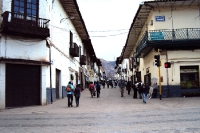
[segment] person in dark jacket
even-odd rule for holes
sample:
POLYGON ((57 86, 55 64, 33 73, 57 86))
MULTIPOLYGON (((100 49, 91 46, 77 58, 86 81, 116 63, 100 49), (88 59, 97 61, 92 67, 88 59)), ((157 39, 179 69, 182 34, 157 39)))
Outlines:
POLYGON ((118 83, 119 89, 120 87, 121 97, 125 96, 123 95, 124 93, 124 89, 126 85, 124 80, 125 79, 121 78, 118 83))
POLYGON ((128 81, 126 85, 126 88, 128 92, 128 95, 130 95, 131 87, 131 81, 128 81))
POLYGON ((103 88, 105 88, 105 80, 103 80, 102 83, 103 88))
POLYGON ((133 93, 133 98, 137 98, 137 89, 135 84, 137 83, 134 83, 132 89, 133 87, 134 95, 133 93))
POLYGON ((101 85, 100 85, 99 81, 97 81, 96 88, 97 94, 97 98, 101 97, 100 96, 101 85))
POLYGON ((146 103, 146 96, 147 88, 145 84, 143 83, 141 87, 141 95, 144 103, 146 103))
POLYGON ((74 92, 74 94, 76 102, 76 107, 80 106, 79 105, 79 100, 81 95, 81 91, 82 89, 80 84, 78 84, 75 89, 74 92))
POLYGON ((107 84, 107 88, 109 88, 109 81, 107 81, 106 84, 107 84))

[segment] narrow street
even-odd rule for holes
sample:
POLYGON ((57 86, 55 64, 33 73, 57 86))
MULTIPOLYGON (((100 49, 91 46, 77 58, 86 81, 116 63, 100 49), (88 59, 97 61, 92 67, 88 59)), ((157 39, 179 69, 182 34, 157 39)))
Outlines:
POLYGON ((127 95, 127 91, 125 91, 125 96, 123 97, 120 96, 119 88, 106 88, 101 90, 100 98, 91 98, 88 90, 83 90, 80 100, 80 107, 75 107, 75 101, 73 101, 74 107, 67 107, 67 98, 58 100, 52 104, 44 106, 36 106, 10 109, 0 110, 0 133, 79 133, 97 133, 95 132, 103 133, 107 132, 108 133, 200 133, 200 97, 180 98, 164 98, 161 100, 158 98, 151 99, 147 99, 147 103, 145 105, 142 101, 142 99, 133 99, 133 91, 131 91, 131 95, 127 95))

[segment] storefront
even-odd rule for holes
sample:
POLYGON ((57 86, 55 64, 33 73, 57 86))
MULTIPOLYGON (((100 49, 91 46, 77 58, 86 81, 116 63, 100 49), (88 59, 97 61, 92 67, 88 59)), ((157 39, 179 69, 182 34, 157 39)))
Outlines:
POLYGON ((180 83, 181 89, 191 89, 198 88, 199 86, 199 66, 180 66, 180 83))

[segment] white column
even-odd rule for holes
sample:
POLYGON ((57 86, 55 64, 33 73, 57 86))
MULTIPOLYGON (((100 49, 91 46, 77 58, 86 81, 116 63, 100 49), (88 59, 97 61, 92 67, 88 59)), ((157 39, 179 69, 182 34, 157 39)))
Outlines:
POLYGON ((46 97, 47 99, 46 94, 46 75, 47 67, 49 66, 41 66, 41 105, 46 105, 46 97))
POLYGON ((5 109, 5 88, 6 90, 5 85, 5 64, 4 63, 0 63, 0 109, 5 109))

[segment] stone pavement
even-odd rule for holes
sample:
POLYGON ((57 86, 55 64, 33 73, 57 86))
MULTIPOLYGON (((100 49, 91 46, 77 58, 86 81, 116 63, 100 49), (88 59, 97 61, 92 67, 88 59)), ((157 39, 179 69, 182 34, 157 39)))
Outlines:
POLYGON ((74 107, 67 107, 67 98, 62 99, 58 100, 52 104, 44 106, 36 106, 10 109, 0 110, 0 133, 62 133, 134 133, 200 133, 200 97, 180 98, 162 98, 162 101, 158 98, 151 99, 147 99, 147 103, 145 105, 141 99, 133 99, 133 91, 131 91, 131 95, 127 95, 127 91, 125 91, 125 96, 121 98, 119 88, 107 88, 101 90, 101 94, 100 98, 91 98, 88 90, 87 89, 82 92, 80 100, 80 106, 75 108, 75 101, 74 103, 74 107))

